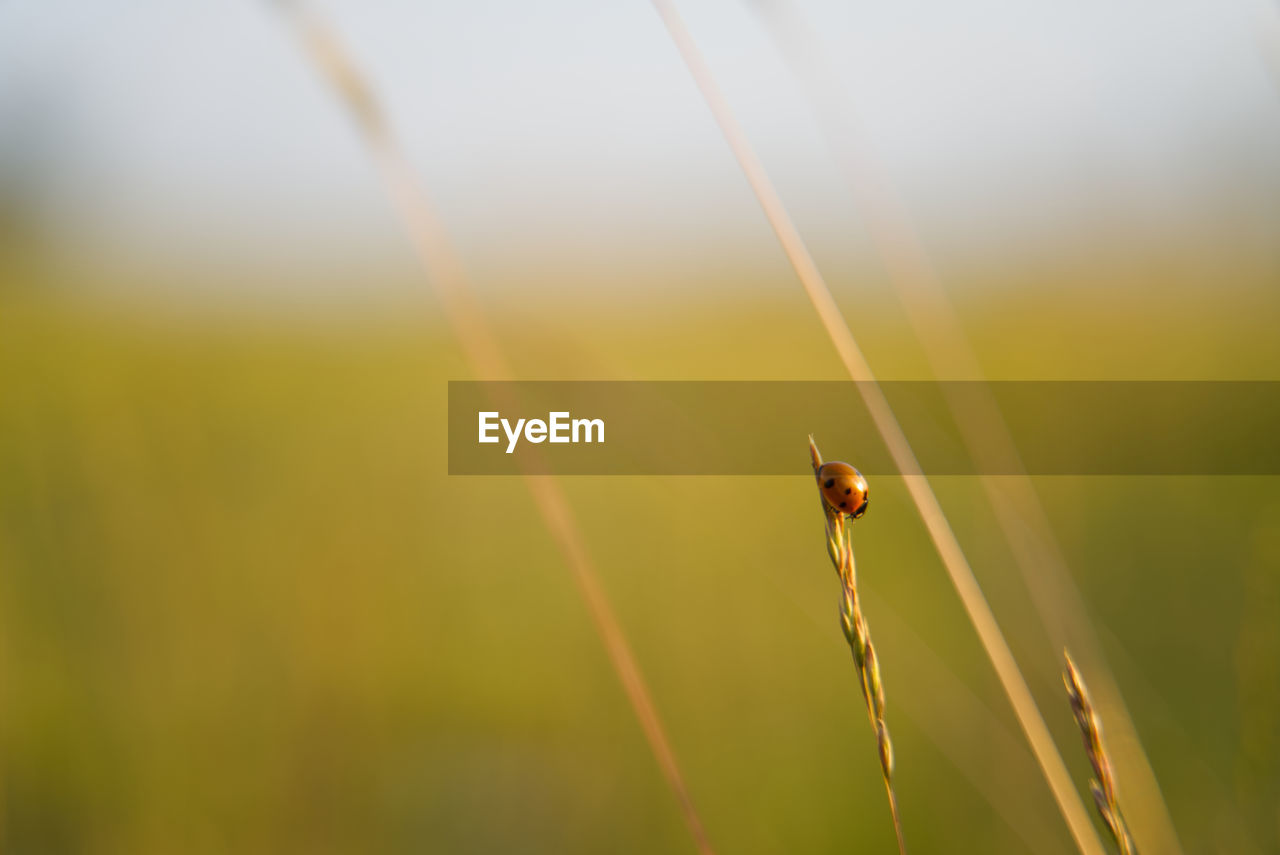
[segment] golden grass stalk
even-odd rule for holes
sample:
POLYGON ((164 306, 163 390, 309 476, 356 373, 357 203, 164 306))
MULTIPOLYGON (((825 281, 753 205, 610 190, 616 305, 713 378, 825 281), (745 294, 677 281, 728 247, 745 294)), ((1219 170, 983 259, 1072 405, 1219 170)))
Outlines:
POLYGON ((840 358, 855 385, 921 517, 957 593, 1008 698, 1063 817, 1082 855, 1103 855, 1104 849, 1017 663, 948 520, 890 404, 800 234, 672 0, 651 0, 710 110, 840 358))
MULTIPOLYGON (((861 607, 857 588, 856 567, 849 533, 850 519, 819 494, 826 521, 827 549, 841 585, 841 601, 840 618, 843 631, 852 653, 871 726, 876 734, 879 759, 899 850, 904 855, 906 850, 901 821, 892 781, 894 754, 885 718, 885 694, 877 656, 861 607)), ((808 445, 816 478, 824 462, 811 436, 808 445)))
POLYGON ((1069 653, 1064 651, 1065 667, 1063 679, 1075 718, 1080 729, 1086 752, 1096 777, 1090 781, 1090 789, 1098 810, 1116 843, 1121 855, 1136 855, 1137 851, 1120 809, 1115 789, 1114 773, 1110 759, 1102 740, 1102 724, 1094 709, 1084 682, 1069 653))
MULTIPOLYGON (((1150 851, 1181 855, 1182 850, 1167 806, 1132 719, 1102 651, 1102 647, 1040 499, 1027 476, 1007 423, 991 394, 947 396, 947 401, 967 447, 984 470, 1016 473, 1012 478, 981 477, 981 482, 1054 649, 1072 646, 1090 672, 1095 696, 1115 737, 1113 759, 1124 775, 1134 833, 1150 851)), ((821 41, 794 0, 748 0, 747 5, 761 16, 769 33, 806 91, 818 123, 852 195, 866 219, 872 241, 935 375, 960 380, 981 380, 984 372, 925 244, 881 159, 867 142, 858 121, 856 107, 825 54, 821 41)), ((1276 34, 1275 46, 1280 50, 1280 16, 1269 10, 1276 34)))
MULTIPOLYGON (((317 15, 288 0, 279 0, 277 4, 296 28, 310 60, 353 119, 366 144, 423 267, 441 301, 443 309, 471 370, 480 380, 507 380, 513 376, 501 347, 472 291, 461 263, 410 162, 394 134, 374 90, 338 37, 317 15)), ((523 478, 543 522, 558 547, 574 579, 612 667, 626 695, 651 752, 678 804, 700 855, 715 855, 650 692, 616 614, 599 580, 576 519, 558 482, 552 476, 525 473, 523 478)))

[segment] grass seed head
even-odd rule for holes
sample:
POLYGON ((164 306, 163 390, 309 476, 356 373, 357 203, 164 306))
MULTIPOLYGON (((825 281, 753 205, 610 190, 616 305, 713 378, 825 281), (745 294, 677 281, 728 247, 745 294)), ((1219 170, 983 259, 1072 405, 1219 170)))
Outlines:
POLYGON ((900 854, 905 855, 906 851, 893 783, 894 753, 885 718, 885 695, 878 657, 859 603, 855 565, 849 532, 853 522, 866 512, 868 490, 864 477, 848 463, 825 463, 810 435, 809 446, 812 465, 826 522, 827 551, 841 584, 840 617, 842 630, 852 653, 869 719, 877 740, 877 750, 900 854))
POLYGON ((1081 734, 1086 753, 1096 777, 1090 781, 1090 790, 1097 809, 1118 847, 1121 855, 1136 855, 1137 851, 1122 815, 1116 794, 1112 765, 1102 740, 1102 724, 1096 713, 1080 672, 1068 653, 1064 651, 1065 666, 1063 678, 1071 708, 1081 734))

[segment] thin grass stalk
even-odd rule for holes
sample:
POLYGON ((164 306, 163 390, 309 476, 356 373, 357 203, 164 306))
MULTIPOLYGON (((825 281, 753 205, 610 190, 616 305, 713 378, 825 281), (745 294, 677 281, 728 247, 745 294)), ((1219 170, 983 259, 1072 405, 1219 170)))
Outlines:
MULTIPOLYGON (((877 740, 877 750, 900 855, 905 855, 906 849, 901 820, 893 782, 894 754, 885 718, 885 694, 878 659, 860 603, 857 586, 856 567, 849 531, 850 521, 844 514, 834 508, 819 494, 826 522, 827 549, 841 585, 840 620, 845 637, 852 653, 869 719, 877 740)), ((816 478, 823 461, 814 441, 809 437, 811 460, 816 478)))
POLYGON ((1114 770, 1102 739, 1102 724, 1094 708, 1082 677, 1069 653, 1064 651, 1065 668, 1063 678, 1072 710, 1081 733, 1086 753, 1096 776, 1090 782, 1090 789, 1098 811, 1116 843, 1121 855, 1137 855, 1137 850, 1120 808, 1116 792, 1114 770))
POLYGON ((651 0, 699 89, 840 358, 854 383, 925 525, 951 581, 999 679, 1078 849, 1085 855, 1102 855, 1105 851, 1019 667, 944 512, 872 370, 809 251, 672 0, 651 0))
MULTIPOLYGON (((1072 578, 1044 508, 1025 471, 1008 426, 991 394, 966 396, 945 395, 966 446, 985 470, 1016 473, 1012 478, 981 477, 981 482, 1054 649, 1073 646, 1091 673, 1095 696, 1118 740, 1115 759, 1129 786, 1131 814, 1139 839, 1144 835, 1159 844, 1147 848, 1173 855, 1183 852, 1165 800, 1124 700, 1110 670, 1081 595, 1072 578)), ((794 0, 747 0, 746 6, 759 13, 780 52, 798 77, 854 200, 865 215, 872 240, 936 376, 981 381, 984 373, 922 238, 883 163, 866 141, 853 103, 826 56, 819 39, 794 0)))
MULTIPOLYGON (((433 285, 471 371, 481 380, 509 380, 513 373, 481 306, 475 299, 459 259, 388 120, 373 89, 335 33, 318 15, 289 0, 277 0, 276 5, 295 27, 313 65, 355 121, 426 274, 433 285)), ((599 638, 641 728, 648 747, 676 799, 694 843, 700 855, 715 855, 648 687, 618 619, 600 583, 576 519, 559 484, 552 476, 526 473, 522 476, 543 522, 558 547, 576 583, 599 638)))

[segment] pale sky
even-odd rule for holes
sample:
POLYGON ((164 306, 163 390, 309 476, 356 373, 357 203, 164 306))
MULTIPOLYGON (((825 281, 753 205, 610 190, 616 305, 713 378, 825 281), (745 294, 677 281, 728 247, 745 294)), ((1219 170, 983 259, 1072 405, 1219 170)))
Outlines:
MULTIPOLYGON (((808 20, 872 144, 926 232, 940 242, 994 246, 1032 234, 1086 227, 1100 204, 1127 209, 1136 223, 1184 225, 1204 216, 1207 201, 1223 219, 1259 216, 1273 227, 1280 219, 1280 85, 1259 49, 1272 9, 1262 0, 907 0, 896 3, 804 0, 794 6, 808 20)), ((242 0, 0 0, 0 187, 21 185, 60 230, 126 251, 351 243, 390 246, 401 240, 358 136, 305 60, 286 22, 266 4, 242 0)), ((460 245, 519 255, 585 243, 640 254, 649 242, 689 254, 717 240, 750 242, 768 238, 747 187, 652 7, 644 0, 472 0, 444 3, 327 0, 314 6, 331 19, 381 93, 401 136, 460 245)), ((677 4, 798 222, 816 242, 858 238, 861 223, 800 85, 772 43, 762 18, 740 0, 682 0, 677 4)))

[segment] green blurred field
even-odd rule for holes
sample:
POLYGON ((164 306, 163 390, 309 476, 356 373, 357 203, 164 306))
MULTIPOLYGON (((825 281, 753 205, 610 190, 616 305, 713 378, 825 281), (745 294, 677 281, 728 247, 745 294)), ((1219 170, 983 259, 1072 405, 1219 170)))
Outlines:
MULTIPOLYGON (((0 606, 3 695, 0 847, 6 852, 685 852, 694 850, 567 573, 518 480, 445 475, 445 380, 469 376, 430 303, 342 318, 209 312, 209 318, 8 291, 0 304, 0 606)), ((796 478, 576 478, 564 482, 601 575, 650 683, 712 840, 723 854, 893 851, 872 740, 836 617, 835 590, 799 435, 796 478)), ((1043 478, 1035 482, 1108 648, 1188 853, 1280 853, 1280 492, 1269 478, 1043 478)), ((904 822, 912 852, 1071 853, 1071 841, 946 576, 900 484, 883 478, 855 539, 868 615, 883 662, 904 822)), ((1010 283, 960 306, 993 378, 1277 378, 1276 296, 1265 287, 1210 297, 1163 284, 1159 302, 1137 288, 1120 299, 1102 283, 1028 291, 1010 283)), ((771 290, 620 301, 591 296, 550 306, 530 291, 507 297, 497 322, 524 379, 839 379, 839 366, 796 286, 782 277, 771 290)), ((975 482, 953 477, 936 485, 1083 794, 1088 773, 1058 677, 1058 661, 975 482)), ((884 377, 930 376, 893 302, 845 286, 844 310, 884 377)), ((818 438, 828 457, 844 456, 835 436, 818 438)))

